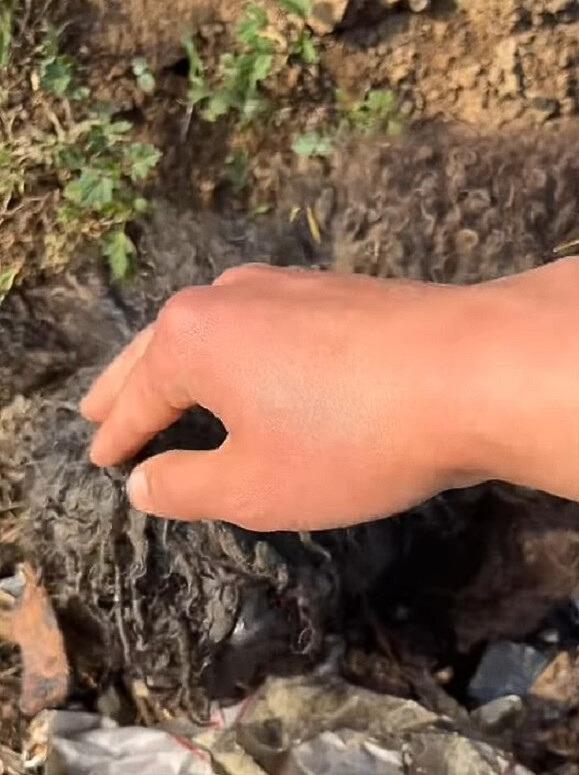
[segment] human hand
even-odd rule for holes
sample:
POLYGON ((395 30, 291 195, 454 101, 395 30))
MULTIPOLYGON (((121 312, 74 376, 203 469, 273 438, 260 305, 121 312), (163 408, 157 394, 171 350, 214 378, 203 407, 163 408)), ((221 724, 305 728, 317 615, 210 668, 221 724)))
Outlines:
MULTIPOLYGON (((289 270, 250 265, 225 272, 213 286, 186 288, 164 306, 156 322, 135 339, 95 384, 81 406, 85 416, 101 424, 90 454, 97 465, 113 465, 135 454, 144 443, 198 402, 223 421, 229 436, 218 450, 205 452, 171 451, 144 461, 131 475, 129 490, 134 506, 151 513, 185 519, 225 519, 255 530, 328 528, 402 511, 444 489, 499 477, 534 486, 543 486, 541 449, 564 454, 573 440, 573 429, 567 421, 564 437, 552 435, 577 388, 571 356, 579 356, 576 301, 562 299, 574 278, 560 278, 561 271, 578 275, 579 264, 564 262, 480 286, 458 287, 289 270), (550 352, 558 370, 554 378, 544 366, 550 352)), ((572 475, 552 489, 568 495, 572 475)))
POLYGON ((132 475, 129 490, 136 507, 153 513, 186 519, 223 518, 257 530, 323 528, 399 511, 462 479, 462 472, 454 470, 459 439, 452 437, 457 423, 445 395, 448 389, 444 363, 452 354, 453 329, 459 325, 461 288, 271 268, 251 264, 225 273, 211 287, 191 287, 180 292, 165 305, 155 323, 139 335, 101 376, 81 405, 84 416, 101 424, 90 454, 96 465, 113 465, 133 455, 150 437, 173 422, 186 409, 199 402, 221 419, 230 434, 220 450, 205 452, 171 451, 145 461, 132 475))

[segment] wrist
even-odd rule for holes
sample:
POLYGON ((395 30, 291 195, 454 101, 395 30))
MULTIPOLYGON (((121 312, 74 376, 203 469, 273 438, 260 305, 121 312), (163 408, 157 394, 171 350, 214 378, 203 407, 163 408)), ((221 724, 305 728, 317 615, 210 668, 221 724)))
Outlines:
MULTIPOLYGON (((466 332, 455 355, 463 378, 457 384, 459 434, 460 443, 455 452, 464 463, 463 470, 470 482, 498 479, 572 498, 579 498, 579 487, 576 481, 579 462, 579 369, 579 317, 575 311, 579 306, 579 296, 575 290, 579 277, 565 275, 569 268, 554 266, 464 289, 463 300, 466 332)), ((571 273, 579 269, 576 261, 571 273)))

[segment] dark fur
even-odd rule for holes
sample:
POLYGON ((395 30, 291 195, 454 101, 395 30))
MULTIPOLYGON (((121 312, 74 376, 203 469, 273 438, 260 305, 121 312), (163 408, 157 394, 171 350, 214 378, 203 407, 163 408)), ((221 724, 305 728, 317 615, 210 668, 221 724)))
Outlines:
MULTIPOLYGON (((26 500, 21 551, 39 565, 59 611, 76 668, 103 680, 117 670, 145 679, 167 704, 204 712, 207 695, 232 695, 281 660, 288 671, 319 655, 324 633, 351 623, 359 637, 376 618, 384 630, 399 628, 396 611, 406 607, 405 625, 433 655, 467 649, 489 637, 527 635, 553 607, 573 595, 578 582, 579 506, 541 494, 494 484, 438 497, 408 516, 314 536, 254 535, 225 524, 161 522, 130 511, 124 496, 124 472, 95 470, 85 458, 91 432, 74 408, 100 366, 135 330, 151 319, 170 293, 185 284, 206 282, 229 265, 267 256, 275 263, 327 262, 332 254, 339 266, 380 275, 465 283, 518 271, 543 263, 555 243, 568 237, 579 215, 579 136, 568 131, 482 139, 439 128, 395 144, 386 143, 344 153, 327 175, 295 181, 282 190, 281 201, 311 203, 325 232, 322 246, 315 245, 301 224, 291 225, 281 216, 254 222, 176 212, 162 203, 141 241, 147 265, 134 282, 112 292, 93 269, 39 288, 15 292, 0 309, 0 373, 4 392, 0 426, 0 493, 5 499, 26 500)), ((164 446, 211 446, 221 430, 202 412, 159 439, 149 452, 164 446)))

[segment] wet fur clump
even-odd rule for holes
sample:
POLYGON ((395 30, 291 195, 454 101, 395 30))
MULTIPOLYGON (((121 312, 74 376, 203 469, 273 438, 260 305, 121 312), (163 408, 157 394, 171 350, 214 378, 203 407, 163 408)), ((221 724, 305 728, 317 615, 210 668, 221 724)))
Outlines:
MULTIPOLYGON (((275 264, 319 264, 384 276, 467 283, 540 265, 577 224, 579 209, 579 136, 566 129, 518 137, 475 137, 442 127, 395 142, 384 141, 337 158, 325 174, 286 183, 280 201, 310 203, 322 227, 322 244, 309 239, 301 224, 276 214, 257 220, 177 211, 162 202, 142 238, 143 268, 134 282, 112 290, 94 268, 32 290, 15 291, 0 310, 0 373, 4 387, 0 413, 0 495, 21 503, 19 552, 37 563, 58 610, 76 672, 102 685, 116 675, 143 680, 166 707, 204 715, 209 696, 238 696, 268 671, 301 669, 321 655, 325 634, 338 631, 360 641, 370 629, 417 634, 415 645, 434 655, 464 652, 491 637, 524 637, 557 605, 572 596, 579 580, 579 505, 497 483, 439 496, 409 514, 350 529, 311 534, 253 534, 222 522, 189 524, 156 520, 131 510, 124 494, 125 471, 93 469, 86 456, 92 429, 77 415, 77 402, 101 366, 137 329, 153 318, 165 299, 182 285, 207 282, 229 266, 266 257, 275 264)), ((224 431, 207 412, 194 412, 153 442, 145 454, 171 447, 207 448, 219 443, 224 431)))

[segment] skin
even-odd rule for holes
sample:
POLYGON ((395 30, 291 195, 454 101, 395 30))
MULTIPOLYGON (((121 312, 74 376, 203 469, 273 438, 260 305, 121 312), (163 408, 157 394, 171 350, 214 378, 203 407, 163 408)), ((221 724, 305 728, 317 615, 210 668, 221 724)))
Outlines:
POLYGON ((128 492, 136 508, 162 516, 184 519, 224 519, 255 530, 332 528, 400 512, 445 489, 499 478, 579 500, 579 260, 564 259, 539 269, 475 286, 461 287, 273 268, 255 264, 226 271, 212 286, 185 288, 168 301, 153 324, 139 334, 104 372, 81 403, 82 415, 99 425, 90 454, 95 465, 111 466, 131 457, 145 442, 197 403, 211 410, 225 425, 229 436, 218 450, 206 452, 172 451, 149 459, 132 472, 128 492))

